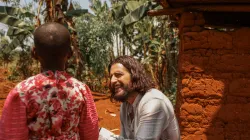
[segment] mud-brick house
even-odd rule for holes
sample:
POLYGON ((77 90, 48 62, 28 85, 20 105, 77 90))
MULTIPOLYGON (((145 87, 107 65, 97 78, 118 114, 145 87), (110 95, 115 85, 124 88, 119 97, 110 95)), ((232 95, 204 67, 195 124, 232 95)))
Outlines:
POLYGON ((153 11, 149 11, 148 15, 154 16, 165 15, 170 15, 175 18, 178 23, 180 41, 179 64, 178 68, 179 76, 178 90, 176 110, 181 130, 182 140, 250 140, 250 0, 156 0, 163 6, 163 10, 153 11))

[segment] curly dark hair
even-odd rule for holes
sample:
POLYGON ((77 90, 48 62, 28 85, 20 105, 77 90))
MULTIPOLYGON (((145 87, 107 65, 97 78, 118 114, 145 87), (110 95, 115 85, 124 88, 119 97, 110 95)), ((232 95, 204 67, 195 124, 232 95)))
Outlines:
MULTIPOLYGON (((130 56, 128 56, 124 55, 126 56, 121 56, 115 59, 114 61, 110 63, 108 69, 110 75, 110 72, 111 66, 117 63, 119 63, 126 67, 129 72, 130 72, 131 76, 131 84, 130 91, 135 91, 139 93, 140 94, 144 95, 149 89, 154 88, 155 88, 155 84, 151 77, 152 76, 147 75, 147 74, 142 64, 140 63, 134 58, 130 56)), ((113 100, 114 94, 115 93, 112 93, 110 99, 111 97, 111 101, 113 100)), ((109 87, 111 92, 112 92, 111 85, 109 87)))

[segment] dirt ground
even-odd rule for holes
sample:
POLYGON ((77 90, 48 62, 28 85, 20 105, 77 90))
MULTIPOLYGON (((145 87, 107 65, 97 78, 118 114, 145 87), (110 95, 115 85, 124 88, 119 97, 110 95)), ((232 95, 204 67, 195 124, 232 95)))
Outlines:
MULTIPOLYGON (((116 134, 119 134, 120 132, 119 111, 119 109, 120 103, 111 103, 109 99, 109 95, 104 94, 100 93, 92 92, 97 109, 99 121, 99 126, 102 127, 103 127, 111 131, 116 134)), ((9 73, 5 70, 1 68, 0 69, 0 117, 2 113, 2 107, 3 109, 4 102, 9 92, 16 84, 15 82, 8 81, 6 78, 8 74, 9 73)))

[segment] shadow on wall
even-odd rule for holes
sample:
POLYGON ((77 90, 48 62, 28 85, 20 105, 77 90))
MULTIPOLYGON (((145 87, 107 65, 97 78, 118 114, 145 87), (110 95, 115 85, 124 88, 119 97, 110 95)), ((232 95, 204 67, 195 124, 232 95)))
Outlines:
POLYGON ((206 30, 199 32, 188 32, 183 34, 181 39, 182 43, 182 49, 180 52, 179 70, 180 80, 177 105, 178 112, 177 110, 177 115, 179 119, 182 137, 183 140, 250 140, 250 28, 239 28, 232 32, 222 32, 214 30, 206 30))

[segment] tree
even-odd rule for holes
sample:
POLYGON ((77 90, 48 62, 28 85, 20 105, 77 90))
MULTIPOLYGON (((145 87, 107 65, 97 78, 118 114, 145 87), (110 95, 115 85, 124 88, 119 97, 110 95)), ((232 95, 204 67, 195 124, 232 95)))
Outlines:
MULTIPOLYGON (((13 43, 10 43, 10 47, 18 46, 19 45, 23 46, 22 43, 28 36, 32 35, 32 33, 36 27, 40 26, 42 22, 58 22, 66 26, 70 30, 71 34, 72 46, 75 58, 74 73, 75 77, 79 78, 81 74, 83 66, 82 58, 81 53, 79 49, 76 30, 75 31, 74 26, 73 17, 80 16, 88 11, 84 9, 75 9, 72 2, 69 3, 68 0, 60 0, 56 1, 52 0, 33 0, 38 3, 38 7, 36 15, 26 11, 21 8, 10 7, 4 6, 0 7, 0 22, 4 23, 10 26, 8 31, 8 35, 13 37, 13 43), (31 17, 34 18, 29 20, 35 22, 27 22, 26 19, 31 17)), ((20 6, 16 3, 21 2, 18 0, 5 0, 15 6, 20 6)), ((32 6, 32 4, 29 5, 32 6)))
POLYGON ((7 68, 9 63, 13 61, 13 55, 11 51, 12 51, 12 50, 8 48, 9 43, 10 43, 7 37, 3 37, 1 38, 0 47, 0 60, 3 64, 3 66, 6 70, 7 68))
POLYGON ((77 35, 75 28, 75 24, 73 20, 73 17, 80 16, 83 14, 87 13, 87 10, 85 9, 75 9, 73 4, 72 1, 69 4, 68 0, 56 0, 58 1, 50 0, 40 0, 39 3, 38 14, 36 17, 36 26, 40 26, 41 22, 40 23, 41 19, 39 18, 40 14, 40 8, 41 10, 43 4, 45 4, 45 9, 43 9, 47 12, 43 15, 44 19, 44 22, 57 22, 62 24, 66 26, 70 30, 71 34, 72 47, 74 55, 74 61, 70 61, 74 63, 74 76, 79 79, 81 79, 81 72, 82 74, 84 63, 83 65, 81 50, 80 52, 79 45, 77 35))
MULTIPOLYGON (((90 7, 94 14, 86 14, 76 19, 76 28, 78 32, 79 41, 80 47, 80 51, 81 49, 83 55, 83 60, 86 64, 86 68, 85 72, 83 76, 87 82, 89 78, 90 79, 97 79, 96 82, 89 83, 90 86, 95 87, 98 85, 100 88, 102 84, 102 79, 105 78, 104 84, 108 82, 107 67, 109 63, 114 57, 113 42, 114 44, 113 36, 118 32, 120 27, 114 23, 111 17, 109 8, 106 2, 103 3, 99 0, 90 0, 91 5, 90 7)), ((94 88, 91 89, 95 90, 94 88)))
POLYGON ((114 19, 121 24, 123 31, 123 39, 132 42, 133 46, 131 50, 132 54, 137 57, 145 66, 147 70, 151 75, 161 90, 169 95, 175 95, 176 91, 172 89, 176 89, 176 78, 177 74, 176 69, 177 66, 178 42, 177 34, 171 25, 172 24, 170 19, 168 16, 156 17, 150 17, 146 16, 148 11, 152 9, 158 9, 162 7, 158 4, 150 1, 144 0, 140 0, 138 1, 113 1, 114 5, 112 10, 114 19))

